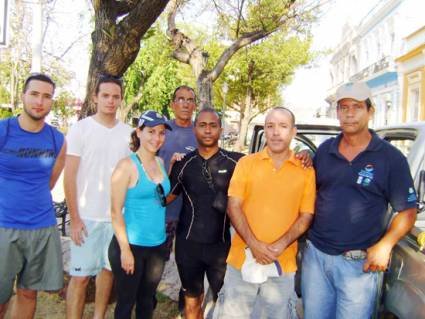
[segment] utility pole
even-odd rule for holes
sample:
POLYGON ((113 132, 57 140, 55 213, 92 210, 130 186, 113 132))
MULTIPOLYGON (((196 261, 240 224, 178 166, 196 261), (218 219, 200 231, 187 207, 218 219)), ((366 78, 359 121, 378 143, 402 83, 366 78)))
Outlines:
POLYGON ((32 13, 32 19, 33 17, 32 26, 33 26, 32 31, 32 56, 31 71, 32 73, 41 72, 42 58, 42 37, 43 5, 43 0, 34 0, 33 4, 32 13))

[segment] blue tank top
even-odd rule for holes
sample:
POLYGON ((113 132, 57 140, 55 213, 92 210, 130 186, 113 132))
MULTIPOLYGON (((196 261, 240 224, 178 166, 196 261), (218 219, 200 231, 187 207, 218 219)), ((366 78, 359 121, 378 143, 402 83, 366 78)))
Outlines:
POLYGON ((64 135, 46 123, 41 131, 36 133, 26 131, 20 127, 17 117, 15 117, 0 121, 0 227, 29 230, 53 226, 56 222, 50 189, 50 178, 55 162, 64 142, 64 135))
MULTIPOLYGON (((140 246, 156 246, 161 244, 166 240, 165 223, 165 214, 166 208, 161 206, 160 200, 156 190, 157 185, 148 177, 136 155, 131 153, 130 158, 137 166, 139 177, 136 185, 128 189, 124 205, 124 217, 129 244, 140 246)), ((165 179, 161 182, 164 191, 164 195, 168 194, 170 190, 170 183, 164 167, 158 162, 165 179)))

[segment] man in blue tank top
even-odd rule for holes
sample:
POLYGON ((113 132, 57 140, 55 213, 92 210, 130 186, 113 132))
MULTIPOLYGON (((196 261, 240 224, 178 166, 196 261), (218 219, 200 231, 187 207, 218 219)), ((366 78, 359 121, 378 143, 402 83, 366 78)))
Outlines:
POLYGON ((16 279, 16 298, 11 311, 11 318, 33 318, 36 306, 37 290, 59 290, 63 285, 63 272, 61 244, 52 203, 51 190, 54 186, 64 166, 65 146, 63 135, 44 121, 51 109, 55 87, 55 83, 46 75, 37 73, 28 77, 25 82, 22 96, 23 110, 21 116, 0 120, 0 282, 0 319, 4 318, 16 279))

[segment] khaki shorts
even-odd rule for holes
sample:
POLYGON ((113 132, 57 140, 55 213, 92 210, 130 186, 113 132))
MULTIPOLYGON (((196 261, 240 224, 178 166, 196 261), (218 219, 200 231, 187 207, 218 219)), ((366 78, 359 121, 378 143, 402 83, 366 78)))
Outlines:
POLYGON ((0 304, 7 303, 12 294, 15 280, 17 280, 17 287, 32 290, 41 290, 52 291, 61 289, 63 286, 63 272, 62 253, 60 237, 56 226, 32 230, 24 230, 0 227, 0 304))

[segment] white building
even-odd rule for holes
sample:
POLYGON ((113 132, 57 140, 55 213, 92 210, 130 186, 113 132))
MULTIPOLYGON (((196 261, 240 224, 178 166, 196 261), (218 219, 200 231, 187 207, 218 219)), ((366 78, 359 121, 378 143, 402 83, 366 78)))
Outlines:
POLYGON ((343 31, 342 40, 336 48, 331 60, 331 86, 327 100, 330 105, 329 114, 335 114, 335 91, 342 84, 355 81, 366 81, 372 90, 376 113, 373 123, 375 127, 402 121, 401 93, 400 88, 402 79, 399 78, 397 73, 395 59, 402 55, 404 43, 403 39, 414 30, 423 25, 425 8, 425 1, 419 0, 386 0, 378 3, 362 20, 359 25, 355 26, 346 25, 343 31))

